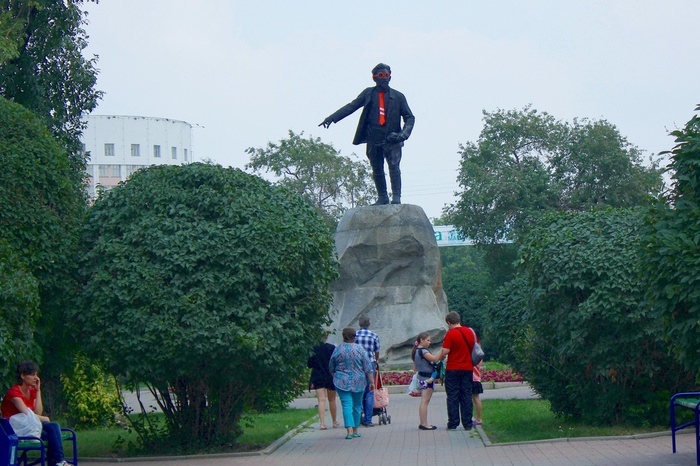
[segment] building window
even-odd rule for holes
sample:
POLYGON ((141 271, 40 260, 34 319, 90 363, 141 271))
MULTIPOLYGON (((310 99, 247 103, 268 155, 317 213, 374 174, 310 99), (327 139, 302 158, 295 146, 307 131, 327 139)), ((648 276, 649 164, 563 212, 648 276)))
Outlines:
POLYGON ((120 177, 120 165, 111 165, 112 170, 112 176, 115 177, 120 177))
POLYGON ((126 165, 125 168, 125 177, 127 178, 131 176, 132 174, 140 169, 146 167, 142 165, 126 165))
POLYGON ((115 154, 115 150, 114 143, 105 143, 104 146, 104 155, 107 156, 114 156, 115 154))
POLYGON ((185 147, 184 152, 184 161, 187 162, 188 160, 188 151, 185 147))
POLYGON ((98 168, 98 172, 100 177, 107 177, 109 172, 108 169, 111 166, 107 165, 99 165, 98 168))
POLYGON ((131 144, 131 156, 134 157, 139 157, 140 155, 140 145, 138 144, 131 144))
POLYGON ((153 148, 153 156, 156 158, 160 158, 161 156, 161 146, 159 145, 154 145, 153 148))
POLYGON ((175 147, 171 147, 172 159, 177 159, 177 148, 175 147))

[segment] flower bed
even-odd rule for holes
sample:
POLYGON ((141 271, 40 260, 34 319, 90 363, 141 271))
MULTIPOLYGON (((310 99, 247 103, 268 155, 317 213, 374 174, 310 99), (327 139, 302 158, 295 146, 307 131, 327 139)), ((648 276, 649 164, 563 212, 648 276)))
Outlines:
POLYGON ((522 382, 523 380, 521 374, 509 369, 503 370, 486 370, 482 371, 482 381, 487 382, 522 382))
MULTIPOLYGON (((523 380, 520 374, 509 369, 504 370, 486 370, 482 371, 482 382, 522 382, 523 380)), ((381 373, 382 380, 383 384, 388 386, 393 385, 409 385, 413 375, 412 371, 387 371, 381 373)))
POLYGON ((409 385, 414 374, 410 371, 389 371, 387 372, 381 372, 382 383, 387 386, 394 385, 409 385))

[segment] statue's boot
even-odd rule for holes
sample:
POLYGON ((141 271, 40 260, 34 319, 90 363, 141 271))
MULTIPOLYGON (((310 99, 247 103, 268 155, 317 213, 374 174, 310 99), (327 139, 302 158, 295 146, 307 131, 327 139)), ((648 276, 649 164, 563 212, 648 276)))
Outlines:
POLYGON ((396 168, 389 171, 392 191, 392 197, 391 204, 401 204, 401 174, 400 169, 396 168))
POLYGON ((384 205, 389 204, 389 199, 387 191, 387 186, 385 176, 383 173, 380 175, 374 175, 374 181, 378 196, 378 200, 372 205, 384 205))

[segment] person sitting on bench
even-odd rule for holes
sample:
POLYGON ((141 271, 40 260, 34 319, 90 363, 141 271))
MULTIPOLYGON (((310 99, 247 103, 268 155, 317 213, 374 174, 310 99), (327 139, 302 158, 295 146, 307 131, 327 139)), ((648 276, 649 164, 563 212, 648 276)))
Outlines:
POLYGON ((16 369, 18 384, 10 388, 4 397, 0 409, 3 417, 7 418, 12 423, 11 416, 20 415, 25 416, 30 409, 41 422, 41 438, 48 442, 47 459, 49 466, 73 466, 64 458, 60 424, 50 421, 49 417, 43 415, 43 406, 40 379, 38 375, 39 366, 31 361, 22 361, 16 369))

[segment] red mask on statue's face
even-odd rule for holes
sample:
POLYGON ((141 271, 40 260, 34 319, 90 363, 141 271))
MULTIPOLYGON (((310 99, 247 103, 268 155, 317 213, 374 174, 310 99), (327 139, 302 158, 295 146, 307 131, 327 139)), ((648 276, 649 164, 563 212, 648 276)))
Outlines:
POLYGON ((380 69, 373 75, 373 79, 377 86, 382 90, 388 89, 391 78, 391 72, 386 69, 380 69))

